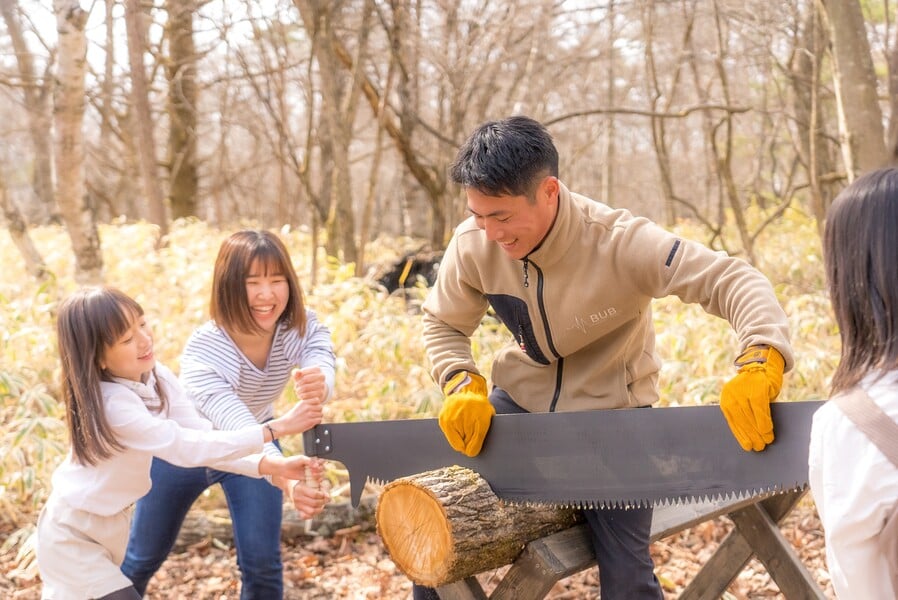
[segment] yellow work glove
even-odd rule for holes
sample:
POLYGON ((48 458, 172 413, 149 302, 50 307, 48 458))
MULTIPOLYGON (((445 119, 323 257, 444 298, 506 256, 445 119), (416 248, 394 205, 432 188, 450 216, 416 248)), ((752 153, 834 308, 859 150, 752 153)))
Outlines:
POLYGON ((439 425, 449 443, 453 449, 470 457, 478 455, 481 449, 495 411, 488 399, 485 379, 479 374, 462 371, 452 376, 442 389, 446 396, 438 418, 439 425))
POLYGON ((720 406, 727 421, 736 439, 744 450, 759 451, 774 440, 773 426, 770 411, 770 404, 778 395, 782 386, 784 367, 784 358, 775 348, 768 346, 752 346, 745 350, 736 360, 734 364, 739 368, 738 374, 724 385, 721 395, 720 406))

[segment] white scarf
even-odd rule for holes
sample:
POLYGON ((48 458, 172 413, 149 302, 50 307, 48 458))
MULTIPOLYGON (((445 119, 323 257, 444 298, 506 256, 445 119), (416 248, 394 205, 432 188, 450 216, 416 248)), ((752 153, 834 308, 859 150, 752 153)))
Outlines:
POLYGON ((148 375, 146 382, 140 382, 128 379, 116 377, 112 377, 113 381, 125 386, 130 390, 140 397, 144 404, 151 413, 157 414, 161 411, 162 403, 160 398, 156 391, 156 383, 155 370, 151 370, 148 375))

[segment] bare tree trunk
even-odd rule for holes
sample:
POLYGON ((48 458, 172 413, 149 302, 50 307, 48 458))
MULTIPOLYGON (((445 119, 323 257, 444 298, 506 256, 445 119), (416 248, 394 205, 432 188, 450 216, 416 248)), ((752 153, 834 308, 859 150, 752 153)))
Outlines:
POLYGON ((197 122, 196 107, 197 103, 196 66, 197 56, 193 36, 193 16, 195 9, 195 0, 168 0, 168 19, 166 27, 169 41, 169 60, 166 67, 169 87, 169 102, 168 111, 170 124, 168 142, 169 195, 172 219, 197 215, 198 174, 197 169, 197 122))
MULTIPOLYGON (((275 49, 290 46, 291 29, 273 21, 264 30, 253 20, 257 51, 255 57, 241 50, 237 52, 237 58, 244 75, 260 104, 263 114, 268 120, 259 131, 267 140, 282 168, 295 176, 299 183, 300 198, 304 192, 311 210, 310 223, 315 243, 311 252, 313 258, 312 279, 315 275, 314 265, 320 224, 326 221, 329 213, 329 178, 323 173, 315 173, 314 182, 310 163, 314 161, 316 144, 320 150, 318 157, 323 172, 331 166, 330 136, 326 133, 327 123, 318 124, 316 111, 319 94, 313 85, 314 60, 304 59, 306 70, 300 84, 305 93, 305 139, 303 145, 294 135, 291 120, 291 103, 288 83, 291 78, 289 56, 275 49), (261 70, 255 66, 255 61, 261 62, 261 70)), ((223 130, 221 153, 227 152, 225 135, 223 130)), ((293 215, 297 212, 294 206, 291 211, 278 212, 293 215)), ((312 43, 318 43, 313 37, 312 43)))
POLYGON ((235 91, 229 86, 220 86, 217 101, 221 117, 215 124, 215 141, 213 157, 209 162, 210 166, 208 197, 204 219, 219 228, 225 227, 228 212, 227 208, 229 191, 231 187, 229 180, 234 170, 232 166, 231 149, 229 142, 231 131, 232 115, 235 111, 234 104, 235 91))
POLYGON ((891 39, 887 38, 888 83, 890 103, 890 112, 887 137, 887 150, 889 154, 889 162, 893 165, 898 165, 898 29, 892 21, 891 23, 894 34, 891 39))
POLYGON ((75 279, 80 283, 101 283, 103 276, 103 266, 99 237, 93 212, 87 200, 84 176, 84 164, 85 154, 82 128, 85 107, 86 37, 84 31, 88 13, 81 9, 78 0, 53 0, 57 23, 59 58, 58 85, 56 90, 55 109, 57 183, 56 198, 71 239, 75 260, 75 279))
POLYGON ((333 219, 332 208, 333 204, 332 199, 334 195, 333 187, 336 182, 335 171, 334 147, 333 136, 330 132, 327 120, 319 125, 319 135, 323 136, 319 142, 321 162, 320 166, 322 183, 319 189, 317 206, 319 223, 324 225, 325 233, 324 247, 327 256, 339 257, 340 253, 339 242, 336 231, 329 228, 328 223, 333 219))
POLYGON ((671 106, 675 98, 680 74, 680 69, 678 65, 669 90, 662 90, 655 59, 654 38, 655 21, 657 16, 655 2, 651 0, 643 9, 643 26, 646 32, 645 37, 644 57, 647 71, 647 84, 650 98, 650 109, 653 113, 650 119, 651 129, 657 167, 664 199, 664 207, 665 225, 670 226, 675 222, 677 197, 674 189, 670 155, 668 145, 666 119, 655 114, 663 111, 671 106), (666 98, 661 108, 662 98, 666 98))
MULTIPOLYGON (((725 222, 725 210, 716 175, 716 159, 711 141, 714 133, 714 117, 711 111, 703 110, 701 115, 703 136, 705 142, 702 146, 703 189, 698 198, 705 197, 700 209, 697 205, 698 199, 689 207, 692 211, 707 216, 706 225, 710 232, 712 241, 721 238, 722 229, 725 222)), ((698 59, 701 52, 698 48, 695 40, 696 0, 683 0, 681 6, 688 33, 684 41, 696 96, 700 104, 711 104, 709 91, 703 81, 698 59)))
MULTIPOLYGON (((299 199, 292 198, 289 192, 291 179, 287 161, 282 158, 278 162, 277 168, 278 178, 276 215, 277 225, 281 225, 292 222, 292 216, 299 199)), ((287 81, 289 74, 282 68, 279 72, 271 74, 271 78, 275 81, 273 95, 279 115, 288 115, 291 100, 288 96, 288 88, 287 81)), ((288 135, 282 135, 277 138, 276 145, 278 157, 286 157, 290 155, 291 149, 288 135)))
MULTIPOLYGON (((359 225, 359 253, 355 272, 356 276, 363 276, 366 268, 365 263, 366 259, 365 252, 370 233, 372 217, 377 200, 377 190, 383 151, 383 128, 380 123, 385 111, 385 93, 376 115, 377 127, 367 189, 362 214, 359 225)), ((389 65, 387 77, 387 88, 390 89, 395 69, 395 61, 391 59, 389 65)))
POLYGON ((163 191, 158 182, 157 163, 155 153, 154 127, 148 93, 148 86, 143 58, 146 42, 145 29, 142 22, 143 17, 140 0, 125 0, 125 19, 127 32, 129 61, 131 72, 131 95, 134 127, 142 186, 149 208, 149 220, 160 227, 160 236, 156 245, 160 245, 168 230, 163 191))
POLYGON ((113 95, 115 71, 115 20, 113 12, 116 0, 105 0, 105 20, 104 27, 105 31, 104 46, 105 55, 103 78, 101 84, 100 112, 102 117, 100 135, 100 144, 108 148, 108 143, 111 139, 113 134, 113 125, 112 116, 114 112, 113 95))
POLYGON ((807 169, 812 211, 817 223, 818 231, 822 236, 826 212, 834 196, 833 187, 820 180, 834 170, 824 129, 823 103, 821 99, 820 66, 828 39, 815 3, 811 4, 801 29, 797 46, 794 51, 790 68, 790 77, 794 93, 793 107, 798 135, 798 153, 807 169))
POLYGON ((32 178, 32 187, 38 203, 38 210, 32 211, 40 223, 58 217, 58 209, 53 191, 53 159, 51 125, 52 121, 50 101, 52 97, 52 77, 40 76, 37 72, 31 53, 26 44, 17 8, 17 3, 13 0, 0 0, 0 14, 3 18, 14 50, 24 98, 23 105, 28 114, 30 136, 34 154, 32 178))
POLYGON ((865 27, 861 3, 842 0, 820 0, 824 7, 831 33, 833 44, 836 89, 839 97, 840 117, 839 121, 842 137, 843 155, 850 181, 856 175, 884 165, 887 161, 882 112, 876 92, 877 80, 865 27))
MULTIPOLYGON (((419 63, 420 43, 419 36, 413 36, 412 0, 396 0, 390 4, 391 8, 392 22, 389 33, 390 48, 392 59, 400 64, 395 92, 399 100, 399 127, 403 138, 410 140, 414 139, 418 123, 416 119, 408 117, 420 114, 420 91, 415 69, 419 63)), ((442 198, 436 202, 429 202, 430 211, 421 210, 420 187, 415 179, 406 173, 402 180, 400 209, 403 229, 407 235, 415 237, 435 236, 438 231, 443 238, 446 220, 446 204, 442 198)))
POLYGON ((46 268, 45 262, 37 249, 28 233, 27 226, 21 213, 8 196, 5 183, 0 174, 0 208, 6 221, 9 234, 22 255, 24 260, 27 272, 40 282, 48 279, 50 275, 46 268))
MULTIPOLYGON (((422 162, 422 155, 414 150, 412 140, 408 135, 409 124, 418 119, 415 114, 406 115, 407 120, 403 125, 401 114, 398 119, 392 109, 388 114, 384 114, 381 122, 403 160, 407 170, 426 194, 433 212, 432 233, 432 240, 438 248, 444 246, 445 212, 442 206, 443 197, 446 187, 446 181, 444 173, 434 165, 422 162)), ((363 70, 357 70, 352 56, 339 40, 335 40, 335 52, 340 62, 346 70, 358 73, 361 78, 361 90, 374 113, 378 112, 384 92, 377 86, 377 82, 363 70)), ((408 66, 399 55, 401 75, 408 66)), ((397 35, 396 29, 390 29, 388 33, 391 37, 397 35)), ((395 52, 396 40, 391 39, 395 52)))
POLYGON ((108 152, 118 144, 116 126, 117 122, 115 93, 116 85, 116 55, 114 6, 117 0, 105 0, 104 43, 103 48, 105 55, 102 77, 99 82, 99 93, 94 105, 100 117, 98 147, 108 151, 98 154, 93 170, 86 176, 90 186, 92 197, 96 199, 94 203, 97 220, 109 219, 122 214, 134 214, 124 204, 133 200, 135 194, 123 192, 120 186, 122 182, 131 181, 128 177, 122 176, 122 172, 126 167, 118 167, 124 163, 121 152, 114 153, 108 152))
MULTIPOLYGON (((712 136, 712 141, 718 160, 718 172, 736 222, 743 248, 749 262, 754 264, 756 260, 753 244, 753 238, 749 233, 741 197, 735 183, 732 167, 734 126, 732 113, 726 113, 718 127, 722 131, 724 136, 722 151, 717 142, 716 135, 712 136)), ((730 106, 731 100, 727 71, 724 64, 729 52, 726 40, 726 34, 722 17, 717 0, 713 4, 718 44, 715 62, 725 104, 730 106)))
MULTIPOLYGON (((616 155, 615 132, 616 115, 612 113, 608 114, 603 140, 605 159, 602 165, 601 192, 601 201, 607 203, 611 201, 614 189, 614 171, 616 155)), ((614 43, 616 38, 615 27, 616 12, 614 0, 609 0, 607 6, 608 15, 606 20, 608 25, 608 36, 606 50, 608 55, 606 72, 604 78, 606 87, 605 98, 607 107, 613 107, 616 103, 615 88, 616 84, 615 73, 615 50, 614 43)))
POLYGON ((336 34, 341 5, 319 0, 294 0, 307 30, 314 35, 314 54, 318 63, 322 97, 322 112, 330 135, 332 148, 331 195, 330 209, 326 221, 329 244, 337 244, 345 262, 357 263, 358 256, 349 154, 361 78, 361 58, 366 50, 370 15, 373 7, 370 1, 364 3, 361 24, 357 41, 356 55, 350 60, 356 67, 349 70, 349 77, 341 81, 340 61, 337 56, 338 48, 345 49, 336 34))

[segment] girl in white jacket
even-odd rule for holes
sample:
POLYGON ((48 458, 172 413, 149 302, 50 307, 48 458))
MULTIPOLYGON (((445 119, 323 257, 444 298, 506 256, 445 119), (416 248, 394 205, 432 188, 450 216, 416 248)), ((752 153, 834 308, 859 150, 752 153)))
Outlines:
MULTIPOLYGON (((842 344, 840 360, 832 380, 832 398, 863 390, 889 417, 898 422, 898 234, 898 169, 888 168, 864 174, 839 194, 828 211, 823 246, 828 286, 842 344)), ((845 599, 894 600, 898 595, 890 580, 888 563, 879 543, 883 526, 898 502, 898 470, 834 402, 826 402, 813 417, 809 458, 809 484, 824 528, 828 568, 836 595, 845 599)))
MULTIPOLYGON (((39 517, 37 536, 37 561, 43 585, 43 599, 134 599, 141 597, 120 570, 128 539, 131 505, 151 489, 150 466, 153 455, 182 466, 206 465, 252 476, 275 475, 305 481, 308 476, 319 483, 323 472, 319 463, 301 455, 288 458, 261 454, 263 444, 284 435, 300 433, 321 420, 321 406, 299 402, 283 416, 258 425, 232 431, 213 430, 211 424, 197 413, 172 372, 155 361, 152 335, 140 304, 112 287, 83 288, 66 298, 59 308, 57 329, 67 423, 71 441, 71 451, 52 476, 53 489, 39 517)), ((316 502, 305 518, 321 510, 328 496, 312 486, 307 493, 316 502)))

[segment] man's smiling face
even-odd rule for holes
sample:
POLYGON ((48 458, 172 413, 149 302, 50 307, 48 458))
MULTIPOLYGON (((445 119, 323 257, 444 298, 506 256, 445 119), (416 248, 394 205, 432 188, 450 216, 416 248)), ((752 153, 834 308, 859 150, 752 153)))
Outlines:
POLYGON ((484 231, 488 240, 495 242, 512 258, 522 260, 541 243, 551 228, 557 213, 558 203, 559 183, 556 177, 547 176, 536 185, 532 199, 525 195, 513 196, 490 196, 470 187, 465 188, 468 210, 474 216, 477 226, 484 231))

